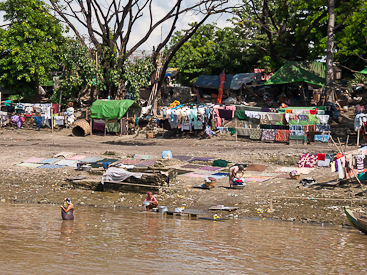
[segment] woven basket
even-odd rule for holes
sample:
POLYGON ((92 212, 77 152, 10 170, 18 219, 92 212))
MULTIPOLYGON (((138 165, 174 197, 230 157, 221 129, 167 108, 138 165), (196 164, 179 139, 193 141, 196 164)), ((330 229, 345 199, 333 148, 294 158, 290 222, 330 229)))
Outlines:
POLYGON ((154 134, 152 133, 146 133, 146 138, 154 138, 154 134))
POLYGON ((74 122, 72 131, 72 135, 75 136, 85 136, 89 134, 90 134, 91 130, 90 125, 85 119, 81 119, 74 122))

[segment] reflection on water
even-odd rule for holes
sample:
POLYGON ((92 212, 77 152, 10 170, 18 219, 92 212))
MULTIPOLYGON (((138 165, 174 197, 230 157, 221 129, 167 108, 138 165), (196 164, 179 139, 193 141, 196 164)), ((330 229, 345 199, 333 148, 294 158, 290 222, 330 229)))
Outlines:
POLYGON ((0 204, 0 245, 1 249, 0 266, 0 274, 136 274, 152 272, 160 274, 315 274, 349 274, 366 272, 367 237, 356 230, 350 229, 271 221, 241 219, 218 222, 199 220, 191 220, 168 218, 156 213, 139 213, 132 210, 89 208, 76 208, 74 221, 61 221, 60 207, 47 205, 12 205, 0 204))

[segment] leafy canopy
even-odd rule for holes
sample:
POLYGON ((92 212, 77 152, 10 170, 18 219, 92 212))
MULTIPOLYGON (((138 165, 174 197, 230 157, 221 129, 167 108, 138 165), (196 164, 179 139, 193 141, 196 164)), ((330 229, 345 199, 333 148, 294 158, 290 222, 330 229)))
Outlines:
POLYGON ((37 0, 8 0, 0 4, 0 11, 5 12, 4 19, 9 22, 8 26, 0 32, 0 84, 8 88, 14 93, 20 94, 29 99, 37 89, 40 84, 49 78, 50 72, 59 68, 59 64, 62 59, 62 51, 59 49, 65 40, 63 36, 64 29, 57 19, 49 14, 48 7, 43 1, 37 0))
POLYGON ((125 69, 124 70, 123 79, 125 83, 126 91, 132 94, 136 100, 139 100, 139 90, 141 87, 145 87, 149 86, 151 73, 154 71, 154 66, 149 58, 137 58, 132 61, 126 61, 124 65, 125 69))
POLYGON ((67 98, 79 96, 81 90, 85 89, 88 86, 98 86, 99 82, 97 78, 98 73, 95 61, 91 56, 88 48, 78 40, 70 38, 67 38, 65 43, 62 47, 62 57, 63 75, 61 76, 60 87, 56 91, 55 89, 51 99, 56 102, 58 101, 60 90, 62 91, 62 95, 67 98))
MULTIPOLYGON (((189 85, 200 75, 206 75, 219 74, 224 70, 229 73, 243 72, 243 67, 247 65, 243 63, 243 50, 244 38, 238 35, 238 28, 228 28, 220 29, 215 23, 201 26, 197 31, 177 52, 170 62, 170 67, 175 67, 179 68, 178 81, 185 85, 189 85)), ((169 45, 174 45, 183 36, 183 32, 179 31, 173 35, 169 45)))

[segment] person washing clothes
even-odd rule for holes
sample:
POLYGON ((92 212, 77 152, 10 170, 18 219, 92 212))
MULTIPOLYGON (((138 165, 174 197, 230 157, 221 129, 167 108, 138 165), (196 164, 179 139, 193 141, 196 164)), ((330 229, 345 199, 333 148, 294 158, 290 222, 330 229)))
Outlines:
POLYGON ((64 205, 60 205, 61 209, 61 213, 63 221, 64 220, 74 220, 73 212, 74 208, 74 206, 70 199, 71 198, 65 198, 64 201, 64 205))
POLYGON ((159 203, 155 197, 154 197, 152 192, 147 192, 147 196, 148 195, 145 199, 143 203, 143 206, 145 206, 147 211, 150 209, 155 208, 157 207, 159 203))
POLYGON ((242 172, 240 177, 239 178, 242 178, 244 174, 244 166, 242 165, 237 165, 239 166, 234 166, 229 169, 229 184, 231 188, 233 184, 233 180, 236 178, 238 178, 237 176, 238 171, 239 172, 242 172))

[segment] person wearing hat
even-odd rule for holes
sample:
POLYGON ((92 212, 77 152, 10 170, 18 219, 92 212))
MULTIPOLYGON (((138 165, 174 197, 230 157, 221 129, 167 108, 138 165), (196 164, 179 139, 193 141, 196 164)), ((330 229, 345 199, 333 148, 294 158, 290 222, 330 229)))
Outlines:
POLYGON ((244 166, 242 165, 236 165, 232 167, 229 170, 229 184, 231 188, 233 183, 234 178, 238 177, 237 176, 237 173, 241 171, 242 173, 240 177, 240 178, 243 177, 244 171, 244 166))
POLYGON ((154 197, 152 192, 147 192, 147 196, 148 195, 145 199, 143 203, 143 205, 146 205, 146 210, 153 209, 151 208, 155 208, 157 207, 159 203, 155 197, 154 197), (144 203, 146 202, 150 203, 148 204, 144 203))
POLYGON ((74 208, 74 206, 70 199, 71 198, 65 198, 64 201, 64 205, 60 205, 61 209, 61 213, 63 221, 64 220, 74 220, 73 212, 74 208))

